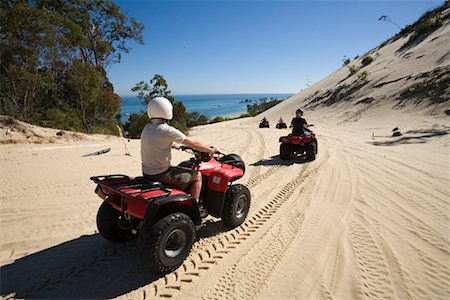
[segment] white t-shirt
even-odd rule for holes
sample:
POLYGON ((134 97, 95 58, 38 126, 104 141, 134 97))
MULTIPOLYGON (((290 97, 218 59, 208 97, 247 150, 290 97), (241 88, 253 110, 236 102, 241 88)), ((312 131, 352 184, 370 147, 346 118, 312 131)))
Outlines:
POLYGON ((141 148, 142 170, 144 174, 151 175, 155 175, 166 171, 170 166, 172 142, 181 143, 186 139, 186 136, 179 130, 169 125, 163 120, 153 120, 145 126, 141 134, 141 148))

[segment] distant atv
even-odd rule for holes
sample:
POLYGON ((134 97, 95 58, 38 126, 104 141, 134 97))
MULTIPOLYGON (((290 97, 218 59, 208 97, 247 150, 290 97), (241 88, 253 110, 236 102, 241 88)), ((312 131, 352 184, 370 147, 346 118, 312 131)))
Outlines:
POLYGON ((284 121, 280 120, 276 125, 276 128, 279 129, 286 129, 287 127, 286 123, 284 121))
POLYGON ((259 128, 269 128, 269 121, 264 118, 260 123, 259 126, 259 128))
POLYGON ((279 138, 280 146, 280 158, 283 160, 289 160, 293 155, 298 156, 304 156, 305 154, 307 160, 311 161, 315 160, 316 156, 318 152, 318 145, 317 140, 314 133, 310 131, 311 136, 305 135, 294 135, 290 134, 279 138))
MULTIPOLYGON (((196 238, 196 229, 203 223, 199 203, 185 191, 165 185, 159 182, 153 182, 144 177, 129 177, 125 175, 92 176, 91 178, 97 185, 95 192, 104 200, 97 213, 97 226, 100 233, 104 238, 116 242, 123 242, 138 237, 137 246, 144 262, 154 271, 164 273, 171 272, 180 266, 188 255, 196 238)), ((192 168, 202 173, 203 181, 201 196, 201 202, 209 214, 215 217, 221 218, 226 227, 233 228, 242 224, 249 212, 251 196, 247 187, 241 184, 234 184, 234 181, 242 177, 245 171, 245 165, 241 158, 235 154, 226 155, 219 153, 211 156, 207 153, 198 152, 183 146, 181 150, 188 150, 193 152, 195 156, 188 161, 182 162, 180 166, 192 168)))

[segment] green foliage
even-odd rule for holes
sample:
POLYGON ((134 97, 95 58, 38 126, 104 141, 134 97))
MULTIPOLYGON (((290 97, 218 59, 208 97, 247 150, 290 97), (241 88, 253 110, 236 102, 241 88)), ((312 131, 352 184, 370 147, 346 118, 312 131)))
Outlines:
POLYGON ((211 123, 216 123, 225 121, 226 119, 224 117, 219 116, 215 117, 214 119, 212 119, 210 123, 213 124, 211 123))
POLYGON ((346 56, 344 56, 344 58, 342 60, 343 63, 342 66, 348 66, 346 65, 350 64, 351 61, 350 58, 349 58, 346 56))
POLYGON ((188 121, 187 120, 186 111, 184 106, 183 103, 179 102, 174 102, 173 105, 173 119, 168 123, 178 129, 184 133, 187 134, 189 130, 187 125, 188 121))
POLYGON ((146 124, 148 124, 149 120, 147 114, 145 113, 141 113, 143 114, 131 114, 127 123, 125 123, 124 128, 125 131, 128 132, 127 137, 134 138, 140 138, 141 133, 146 124))
POLYGON ((75 62, 71 69, 68 70, 66 83, 68 95, 70 97, 70 101, 73 107, 77 108, 83 125, 86 132, 92 132, 92 126, 95 121, 95 112, 96 100, 98 99, 102 86, 102 82, 93 66, 79 62, 75 62))
POLYGON ((46 118, 40 122, 40 125, 48 127, 58 128, 61 129, 75 131, 79 130, 83 125, 81 119, 77 117, 78 111, 67 106, 66 107, 56 108, 52 108, 48 110, 46 114, 46 118))
POLYGON ((363 66, 366 66, 372 63, 373 62, 373 58, 371 56, 367 56, 363 58, 362 62, 361 62, 363 66))
POLYGON ((152 99, 159 96, 167 98, 171 103, 174 103, 174 98, 170 95, 171 91, 168 88, 167 82, 161 74, 155 74, 153 78, 148 82, 142 81, 136 84, 130 91, 137 92, 140 99, 144 100, 146 104, 152 99))
POLYGON ((193 112, 191 113, 187 113, 186 116, 187 122, 187 126, 190 127, 207 124, 209 121, 209 117, 205 116, 206 115, 201 115, 197 112, 193 112))
POLYGON ((368 74, 368 72, 366 71, 364 71, 362 72, 357 75, 358 77, 359 78, 363 80, 365 80, 367 78, 368 74))
POLYGON ((244 114, 242 114, 237 118, 243 118, 252 117, 252 115, 248 113, 244 114))
POLYGON ((106 75, 105 69, 109 64, 120 61, 120 52, 128 52, 130 48, 125 43, 130 39, 142 44, 143 25, 127 17, 112 0, 67 0, 63 1, 47 0, 6 0, 0 2, 0 113, 9 115, 28 122, 60 128, 68 128, 89 132, 111 132, 115 116, 119 110, 120 98, 113 92, 113 88, 106 75))
POLYGON ((247 105, 247 111, 251 116, 255 116, 267 110, 281 102, 283 100, 273 99, 275 98, 270 98, 270 100, 266 98, 261 98, 258 103, 247 105))
POLYGON ((357 73, 358 71, 358 70, 355 66, 351 65, 349 67, 348 65, 348 69, 351 75, 353 75, 357 73))
MULTIPOLYGON (((136 84, 131 90, 138 93, 138 97, 143 100, 144 100, 146 104, 153 98, 159 96, 167 98, 173 105, 173 119, 168 123, 181 131, 186 134, 188 133, 188 125, 189 121, 187 115, 184 105, 180 102, 176 102, 173 96, 169 94, 172 92, 168 88, 167 82, 162 75, 155 74, 153 78, 148 82, 142 81, 136 84)), ((124 127, 130 127, 131 125, 127 124, 136 121, 130 118, 128 122, 124 127)), ((141 122, 140 118, 138 121, 141 122)))
POLYGON ((437 15, 431 15, 424 20, 424 21, 419 24, 414 32, 411 36, 409 41, 407 42, 409 43, 416 40, 417 39, 422 36, 428 34, 432 32, 438 28, 442 25, 442 18, 440 15, 436 14, 437 15))

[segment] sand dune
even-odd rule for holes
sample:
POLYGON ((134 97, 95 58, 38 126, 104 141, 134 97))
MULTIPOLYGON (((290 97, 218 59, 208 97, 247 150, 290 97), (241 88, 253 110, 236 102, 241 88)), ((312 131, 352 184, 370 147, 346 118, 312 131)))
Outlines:
MULTIPOLYGON (((237 153, 247 162, 247 172, 240 182, 248 186, 252 195, 252 206, 245 224, 227 232, 219 220, 210 217, 198 234, 199 238, 185 263, 177 270, 165 276, 149 273, 136 255, 134 242, 114 245, 98 235, 95 218, 101 201, 94 193, 95 185, 89 180, 89 176, 111 174, 140 175, 139 140, 126 142, 131 154, 127 157, 123 141, 113 137, 91 136, 78 139, 55 140, 55 131, 39 132, 45 144, 22 143, 27 140, 16 137, 19 143, 1 145, 0 226, 1 295, 5 298, 103 298, 146 299, 161 298, 186 299, 450 299, 450 261, 449 120, 445 112, 450 101, 431 103, 428 98, 418 103, 421 94, 403 99, 401 93, 413 84, 427 81, 420 74, 433 71, 445 82, 447 74, 437 72, 450 68, 448 49, 450 25, 444 26, 404 53, 398 53, 408 38, 401 38, 371 52, 380 54, 368 67, 368 84, 350 93, 352 86, 358 86, 358 79, 349 77, 345 67, 265 113, 271 124, 270 129, 259 129, 257 125, 262 116, 197 127, 190 132, 194 138, 217 146, 221 151, 237 153), (280 116, 289 121, 297 107, 305 108, 305 116, 318 136, 319 152, 316 161, 306 162, 301 160, 283 161, 279 158, 279 136, 289 133, 289 129, 274 129, 274 123, 280 116), (345 82, 348 89, 343 98, 334 93, 336 87, 345 82), (85 154, 111 147, 111 152, 91 157, 85 154), (403 136, 392 137, 393 127, 398 127, 403 136)), ((188 153, 174 152, 174 164, 187 159, 188 153)), ((11 139, 3 126, 2 139, 11 139)))

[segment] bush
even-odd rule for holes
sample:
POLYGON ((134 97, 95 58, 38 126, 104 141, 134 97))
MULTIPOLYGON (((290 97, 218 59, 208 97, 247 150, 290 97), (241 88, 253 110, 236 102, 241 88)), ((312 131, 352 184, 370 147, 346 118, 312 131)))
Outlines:
POLYGON ((80 112, 67 106, 60 108, 52 108, 47 111, 45 116, 44 116, 42 121, 37 123, 42 126, 61 129, 65 130, 76 131, 83 131, 83 124, 81 120, 78 115, 80 112))
POLYGON ((271 98, 269 101, 267 98, 261 98, 260 100, 259 98, 259 103, 256 103, 251 105, 247 105, 247 111, 251 116, 255 116, 267 110, 281 102, 283 101, 281 100, 271 98))
POLYGON ((412 36, 411 37, 409 41, 410 42, 422 35, 430 33, 438 28, 442 25, 442 18, 438 15, 434 15, 436 16, 431 16, 424 21, 424 22, 419 24, 419 25, 412 36))
POLYGON ((362 61, 362 65, 365 66, 366 66, 372 63, 373 62, 373 58, 370 56, 366 56, 362 61))
POLYGON ((343 63, 342 66, 346 66, 350 64, 351 60, 347 57, 345 56, 342 60, 343 63))
POLYGON ((140 135, 143 129, 149 121, 149 119, 146 113, 141 113, 143 114, 132 114, 129 116, 129 120, 124 125, 124 130, 128 132, 128 133, 127 137, 132 138, 140 138, 140 135))
POLYGON ((352 66, 348 66, 349 71, 351 75, 352 75, 356 74, 358 70, 355 66, 351 65, 352 66))
POLYGON ((215 117, 210 123, 211 123, 211 124, 225 121, 226 119, 220 116, 215 117))
POLYGON ((364 71, 362 72, 357 75, 359 77, 357 78, 363 79, 363 80, 367 78, 368 74, 368 72, 366 71, 364 71))

